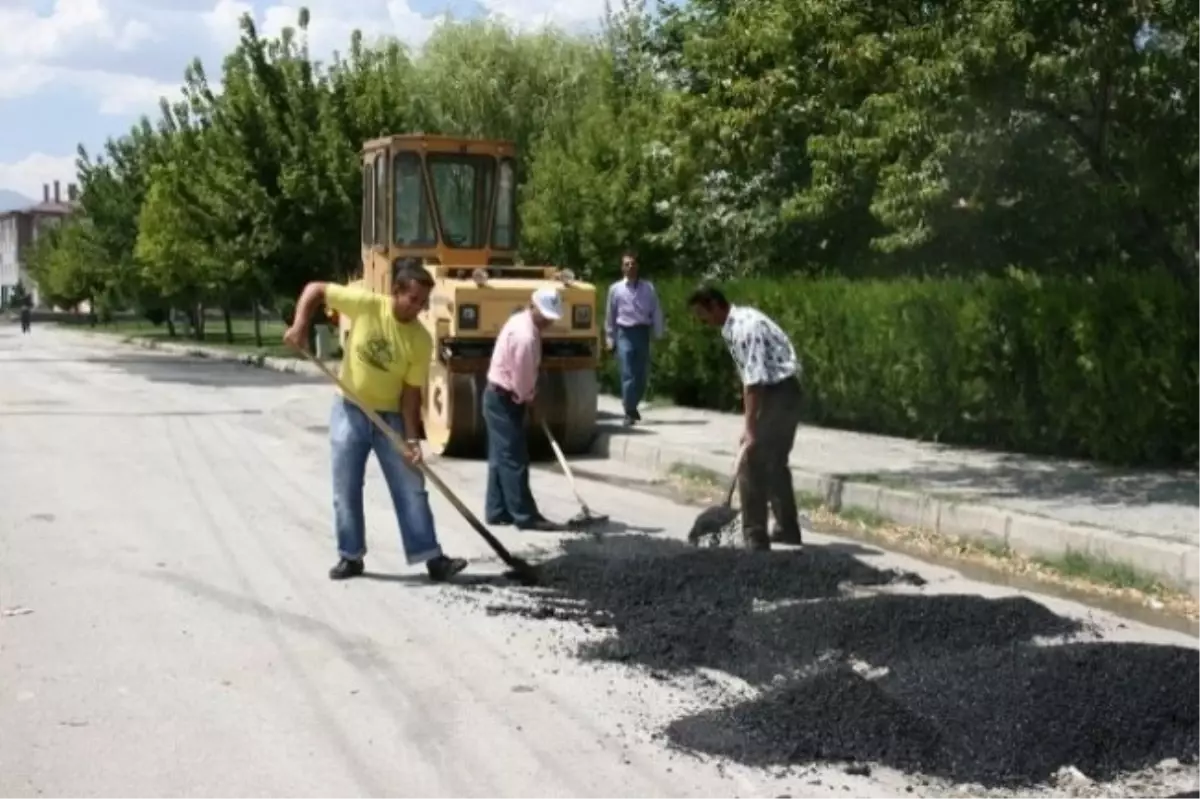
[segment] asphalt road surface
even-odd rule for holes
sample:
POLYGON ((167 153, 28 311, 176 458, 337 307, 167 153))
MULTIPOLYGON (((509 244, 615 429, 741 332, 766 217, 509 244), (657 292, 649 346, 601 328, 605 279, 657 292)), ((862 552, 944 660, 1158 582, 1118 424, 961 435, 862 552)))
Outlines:
MULTIPOLYGON (((332 390, 321 380, 122 347, 109 339, 39 327, 28 336, 5 324, 0 335, 0 795, 257 796, 846 796, 1009 791, 991 772, 954 771, 961 759, 903 758, 885 751, 874 765, 846 765, 847 730, 831 727, 815 750, 773 743, 774 756, 707 716, 736 701, 758 701, 775 683, 812 665, 797 654, 775 669, 771 644, 787 634, 745 623, 731 634, 719 592, 738 581, 718 571, 684 588, 669 566, 643 568, 683 538, 697 509, 603 482, 583 481, 588 504, 617 522, 605 539, 496 531, 524 557, 570 565, 562 545, 584 548, 590 576, 567 584, 556 605, 498 579, 504 568, 440 496, 433 500, 445 548, 472 561, 463 586, 430 586, 421 569, 404 566, 378 467, 368 469, 369 578, 333 584, 325 574, 334 561, 325 424, 332 390), (613 624, 625 650, 584 656, 580 652, 613 634, 613 624), (731 645, 694 654, 687 647, 711 634, 731 645), (618 573, 623 586, 614 598, 595 586, 618 573), (657 555, 640 557, 637 541, 653 542, 657 555), (583 624, 563 607, 596 611, 583 624), (697 627, 652 628, 672 618, 697 627)), ((1196 640, 1053 598, 1015 599, 1017 591, 967 580, 952 570, 814 535, 809 548, 848 569, 828 591, 905 603, 950 598, 1019 601, 1049 618, 1070 620, 1087 642, 1171 644, 1193 657, 1196 640), (880 579, 845 588, 855 573, 920 575, 921 580, 880 579)), ((1141 776, 1086 775, 1076 784, 1053 779, 1038 791, 1081 794, 1192 789, 1197 781, 1194 762, 1154 764, 1191 742, 1174 703, 1196 705, 1192 694, 1160 693, 1146 712, 1154 726, 1138 751, 1096 759, 1095 770, 1117 761, 1142 767, 1141 776)), ((481 511, 485 472, 481 462, 436 462, 445 479, 481 511)), ((533 487, 547 515, 564 518, 577 511, 563 477, 538 470, 533 487)), ((880 651, 844 635, 813 655, 823 663, 834 653, 880 651)), ((908 682, 887 690, 913 704, 927 703, 908 682)), ((917 670, 959 682, 953 664, 917 670)), ((876 664, 846 661, 869 679, 876 664)), ((812 725, 832 710, 806 706, 812 725)), ((775 569, 786 552, 753 562, 775 569)), ((806 626, 809 644, 826 640, 806 626)), ((1141 681, 1165 684, 1162 671, 1141 681)))

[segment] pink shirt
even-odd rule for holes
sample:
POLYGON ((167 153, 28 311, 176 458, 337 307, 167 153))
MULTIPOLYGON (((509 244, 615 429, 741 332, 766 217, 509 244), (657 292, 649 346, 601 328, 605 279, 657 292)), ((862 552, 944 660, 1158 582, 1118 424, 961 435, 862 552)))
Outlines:
POLYGON ((527 309, 510 317, 497 337, 487 376, 488 381, 513 393, 519 402, 526 403, 532 400, 535 394, 541 355, 541 334, 534 323, 531 312, 527 309))

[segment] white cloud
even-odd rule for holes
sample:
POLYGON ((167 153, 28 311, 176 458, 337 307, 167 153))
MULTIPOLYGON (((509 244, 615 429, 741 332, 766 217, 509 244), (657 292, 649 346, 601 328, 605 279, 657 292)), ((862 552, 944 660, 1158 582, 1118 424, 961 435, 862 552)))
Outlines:
POLYGON ((119 20, 98 0, 56 0, 50 16, 40 16, 33 7, 0 8, 0 50, 5 60, 32 62, 55 60, 63 54, 100 45, 121 52, 128 52, 154 35, 148 24, 132 18, 119 20))
POLYGON ((549 24, 568 30, 575 30, 594 25, 603 18, 605 10, 605 0, 479 0, 490 15, 507 21, 522 29, 536 28, 549 24))
POLYGON ((48 184, 52 185, 55 180, 60 181, 60 197, 66 198, 67 184, 76 182, 75 156, 53 156, 39 152, 35 152, 18 161, 11 163, 0 163, 0 187, 17 191, 38 202, 43 199, 43 185, 48 184))
MULTIPOLYGON (((212 85, 218 85, 220 60, 238 42, 240 16, 252 12, 261 36, 275 36, 285 27, 296 27, 301 6, 309 8, 311 16, 307 39, 312 57, 326 61, 335 51, 346 52, 353 30, 360 29, 368 41, 390 35, 415 48, 427 40, 441 20, 418 13, 404 0, 274 0, 271 5, 245 0, 55 0, 48 13, 40 0, 0 0, 0 118, 5 100, 33 95, 58 85, 75 88, 94 100, 97 115, 126 117, 141 113, 154 114, 160 97, 177 100, 184 69, 195 56, 203 60, 212 85)), ((604 0, 479 0, 486 13, 525 30, 550 23, 572 30, 595 24, 603 14, 604 0)), ((50 155, 38 152, 0 166, 0 185, 41 199, 41 184, 56 179, 67 182, 74 179, 74 154, 50 155)), ((42 124, 61 124, 47 119, 42 124)))

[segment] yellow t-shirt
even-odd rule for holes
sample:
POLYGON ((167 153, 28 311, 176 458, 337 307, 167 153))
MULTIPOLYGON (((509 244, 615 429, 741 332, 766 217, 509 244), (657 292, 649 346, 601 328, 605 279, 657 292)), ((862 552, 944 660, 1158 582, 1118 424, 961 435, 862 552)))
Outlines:
POLYGON ((401 392, 405 385, 422 388, 426 385, 432 353, 432 339, 420 322, 400 323, 393 317, 391 298, 364 288, 327 284, 325 294, 325 306, 351 319, 351 329, 346 341, 339 375, 362 402, 377 412, 394 412, 399 410, 401 392))

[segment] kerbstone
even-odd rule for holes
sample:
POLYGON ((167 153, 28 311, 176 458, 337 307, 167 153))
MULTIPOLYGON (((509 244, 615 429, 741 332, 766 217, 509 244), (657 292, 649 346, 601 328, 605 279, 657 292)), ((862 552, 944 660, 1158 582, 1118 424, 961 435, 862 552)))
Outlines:
POLYGON ((1152 539, 1146 537, 1098 530, 1092 534, 1089 556, 1125 563, 1146 574, 1158 576, 1165 582, 1170 582, 1176 585, 1186 585, 1185 577, 1184 556, 1196 549, 1180 544, 1152 539))
POLYGON ((879 491, 878 498, 878 513, 888 519, 898 524, 913 527, 921 527, 924 519, 924 508, 929 498, 924 495, 917 493, 884 488, 879 491))
POLYGON ((1041 517, 1014 514, 1009 525, 1008 546, 1015 552, 1028 557, 1043 558, 1053 558, 1060 557, 1070 551, 1085 553, 1089 552, 1092 529, 1041 517))
POLYGON ((1183 556, 1183 569, 1182 580, 1184 585, 1194 598, 1200 593, 1200 551, 1196 548, 1190 548, 1183 556))
POLYGON ((937 531, 943 535, 986 543, 1007 545, 1008 533, 1011 514, 1003 510, 983 505, 941 502, 937 531))
POLYGON ((879 501, 881 488, 879 486, 865 483, 843 482, 840 487, 838 507, 830 507, 835 512, 848 508, 852 508, 873 513, 879 513, 879 501))

